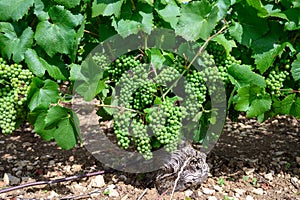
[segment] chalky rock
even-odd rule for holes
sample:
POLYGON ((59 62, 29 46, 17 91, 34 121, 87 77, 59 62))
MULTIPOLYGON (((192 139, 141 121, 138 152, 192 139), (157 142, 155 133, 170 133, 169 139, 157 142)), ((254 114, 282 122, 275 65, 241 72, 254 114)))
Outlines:
POLYGON ((198 186, 207 179, 209 171, 209 167, 206 161, 206 154, 203 153, 195 149, 190 145, 186 146, 173 152, 169 161, 167 161, 165 165, 158 171, 155 182, 155 185, 159 193, 167 192, 168 193, 172 192, 177 178, 180 172, 180 176, 178 181, 176 184, 175 191, 183 191, 191 187, 198 186), (185 165, 183 169, 181 168, 185 165))

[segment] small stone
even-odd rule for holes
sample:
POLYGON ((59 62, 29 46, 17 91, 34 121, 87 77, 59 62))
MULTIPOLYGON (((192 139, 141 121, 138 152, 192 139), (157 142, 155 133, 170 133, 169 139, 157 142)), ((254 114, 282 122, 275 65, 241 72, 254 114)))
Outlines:
POLYGON ((270 181, 274 180, 273 179, 273 174, 271 173, 267 173, 269 174, 265 174, 264 177, 265 178, 270 181))
POLYGON ((254 188, 252 192, 255 194, 259 195, 263 195, 264 192, 262 188, 255 188, 255 190, 254 188))
POLYGON ((74 156, 70 156, 69 159, 70 162, 73 162, 75 160, 74 156))
POLYGON ((247 195, 245 199, 246 200, 254 200, 254 198, 252 196, 248 195, 247 195))
POLYGON ((20 179, 14 176, 9 173, 5 173, 3 178, 3 182, 7 185, 18 185, 20 183, 20 179))
POLYGON ((207 188, 202 188, 203 193, 209 195, 211 195, 215 193, 215 190, 214 190, 207 188))
POLYGON ((81 171, 82 170, 82 166, 78 164, 74 164, 73 166, 72 164, 72 171, 77 172, 81 171))
POLYGON ((49 194, 48 199, 53 199, 59 197, 59 196, 56 192, 52 190, 50 193, 50 196, 49 194))
POLYGON ((244 171, 246 175, 254 174, 252 173, 256 170, 253 168, 243 168, 244 171))
POLYGON ((209 195, 208 200, 219 200, 214 196, 210 196, 209 195))
POLYGON ((215 188, 213 189, 219 192, 220 192, 224 189, 222 187, 218 185, 214 185, 213 187, 215 188))
POLYGON ((193 193, 194 192, 190 190, 186 190, 185 192, 185 196, 188 197, 190 197, 193 193))
POLYGON ((22 173, 22 171, 17 171, 15 175, 19 177, 21 177, 22 173))
POLYGON ((296 157, 296 161, 299 165, 300 163, 300 157, 296 157))
POLYGON ((55 161, 54 160, 50 160, 48 164, 50 166, 51 166, 55 165, 55 161))
POLYGON ((28 164, 26 168, 28 168, 26 169, 30 171, 34 169, 33 166, 29 165, 28 164))
POLYGON ((119 197, 119 193, 118 192, 116 189, 110 189, 109 197, 119 197))
POLYGON ((0 144, 4 144, 6 142, 4 141, 0 141, 0 144))
POLYGON ((92 178, 90 183, 89 186, 90 187, 100 188, 104 186, 105 186, 105 184, 104 177, 101 175, 97 175, 99 176, 96 176, 92 178))
POLYGON ((240 195, 243 195, 246 191, 242 189, 237 188, 233 190, 235 191, 235 192, 240 195))
POLYGON ((24 148, 28 147, 32 145, 30 142, 24 142, 22 145, 23 149, 24 148))
POLYGON ((0 171, 4 171, 6 169, 4 167, 0 166, 0 171))

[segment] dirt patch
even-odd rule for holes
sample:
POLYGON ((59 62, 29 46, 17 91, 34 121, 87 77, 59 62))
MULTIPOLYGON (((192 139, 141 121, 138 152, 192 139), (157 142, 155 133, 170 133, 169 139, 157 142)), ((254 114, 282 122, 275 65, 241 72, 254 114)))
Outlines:
MULTIPOLYGON (((259 124, 256 120, 240 117, 238 122, 227 121, 222 135, 213 150, 208 154, 207 161, 211 169, 209 177, 202 185, 183 192, 175 192, 173 199, 254 199, 300 199, 300 121, 290 117, 283 116, 259 124)), ((58 184, 36 186, 1 194, 0 198, 5 199, 120 199, 124 200, 128 199, 170 199, 170 194, 163 193, 159 195, 153 184, 154 173, 140 174, 131 174, 112 170, 105 167, 98 161, 83 147, 77 147, 69 151, 62 150, 53 142, 45 142, 37 135, 25 129, 8 136, 0 135, 0 178, 6 176, 9 172, 12 183, 17 185, 35 181, 50 180, 86 173, 104 170, 105 174, 92 177, 63 182, 58 184)), ((0 188, 12 187, 6 184, 5 179, 0 179, 0 188)))

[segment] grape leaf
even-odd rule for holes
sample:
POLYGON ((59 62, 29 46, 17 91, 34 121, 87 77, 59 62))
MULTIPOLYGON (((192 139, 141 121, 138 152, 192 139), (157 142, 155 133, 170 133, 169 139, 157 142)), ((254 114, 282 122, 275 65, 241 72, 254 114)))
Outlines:
POLYGON ((41 112, 38 116, 34 124, 34 131, 41 136, 44 140, 49 141, 53 139, 54 139, 54 133, 55 129, 54 128, 45 130, 45 119, 47 115, 47 112, 41 112))
POLYGON ((300 78, 300 53, 298 53, 297 56, 296 60, 292 63, 292 65, 291 72, 293 77, 295 81, 298 81, 300 78))
MULTIPOLYGON (((76 92, 77 92, 84 97, 84 100, 89 101, 90 101, 101 91, 99 90, 105 89, 104 85, 99 85, 99 82, 103 76, 103 72, 104 72, 93 60, 91 56, 88 56, 82 64, 81 67, 76 66, 76 65, 72 67, 71 72, 71 80, 75 80, 74 84, 74 88, 76 92), (76 78, 80 78, 81 79, 76 79, 76 78)), ((104 81, 103 83, 100 84, 104 84, 104 81)))
POLYGON ((272 102, 271 97, 267 94, 261 94, 261 89, 260 87, 251 85, 252 86, 247 86, 239 88, 237 93, 237 97, 235 97, 235 109, 239 111, 243 111, 247 113, 247 117, 257 117, 267 111, 270 110, 272 102))
POLYGON ((243 87, 251 84, 256 85, 262 87, 266 87, 266 85, 264 77, 260 76, 261 75, 254 73, 256 72, 251 71, 251 67, 247 65, 242 65, 232 64, 228 69, 228 73, 230 76, 231 81, 233 85, 239 84, 236 86, 241 87, 243 87))
POLYGON ((254 8, 258 11, 259 11, 258 14, 260 16, 264 16, 268 14, 268 12, 264 7, 260 0, 247 0, 247 2, 250 6, 254 8))
POLYGON ((293 46, 289 43, 287 42, 280 45, 274 45, 274 48, 261 54, 257 54, 252 57, 256 60, 255 61, 256 67, 258 68, 261 74, 262 74, 271 66, 272 66, 277 56, 281 54, 285 49, 286 46, 291 47, 289 48, 293 50, 293 46))
POLYGON ((67 70, 62 67, 64 66, 60 67, 59 68, 59 64, 55 65, 52 65, 50 64, 45 60, 41 57, 38 56, 35 50, 31 49, 28 49, 25 54, 25 61, 28 66, 28 67, 36 76, 41 77, 44 75, 46 70, 48 70, 47 71, 51 77, 57 80, 66 80, 67 78, 66 71, 67 70))
POLYGON ((168 5, 164 8, 159 10, 160 9, 156 9, 156 10, 162 19, 170 24, 171 27, 174 28, 178 21, 178 17, 180 14, 180 8, 175 4, 166 4, 168 5))
POLYGON ((243 5, 241 4, 237 4, 235 10, 237 11, 239 22, 242 26, 243 31, 241 44, 246 45, 244 46, 250 47, 253 41, 254 41, 261 37, 269 31, 267 20, 263 18, 259 18, 255 9, 254 9, 250 6, 243 5))
POLYGON ((206 40, 210 35, 212 31, 219 21, 218 18, 218 13, 219 9, 215 5, 214 7, 206 0, 202 0, 204 1, 190 2, 189 4, 183 5, 181 9, 181 14, 178 23, 175 28, 175 32, 187 40, 196 40, 200 38, 206 40))
POLYGON ((284 28, 287 30, 291 31, 295 30, 299 30, 300 28, 300 21, 299 16, 300 8, 292 8, 287 10, 283 13, 287 16, 288 20, 285 24, 284 28))
POLYGON ((298 96, 294 101, 291 107, 290 111, 290 115, 294 116, 298 118, 300 117, 300 99, 298 96))
POLYGON ((36 28, 35 39, 38 45, 42 47, 51 58, 57 53, 67 54, 71 54, 74 42, 75 42, 76 34, 75 30, 73 28, 81 24, 83 20, 83 16, 79 15, 74 15, 69 11, 65 10, 62 6, 55 6, 50 8, 48 13, 52 22, 47 21, 43 21, 39 22, 36 28))
POLYGON ((100 15, 105 16, 109 16, 113 15, 117 17, 119 17, 121 12, 121 8, 124 1, 125 0, 111 0, 101 3, 97 3, 97 1, 94 1, 92 7, 92 17, 96 17, 100 15))
POLYGON ((45 21, 49 19, 50 18, 48 12, 47 12, 43 9, 45 9, 45 6, 43 2, 41 1, 43 0, 34 0, 34 13, 40 21, 45 21))
POLYGON ((30 90, 28 96, 29 102, 28 106, 31 112, 37 109, 47 109, 51 103, 56 103, 59 99, 60 97, 58 93, 58 84, 51 80, 47 79, 43 81, 37 77, 33 79, 30 85, 30 90))
POLYGON ((235 3, 236 2, 229 0, 219 0, 216 2, 216 6, 217 6, 219 11, 218 12, 218 20, 222 20, 224 17, 225 16, 227 15, 228 9, 231 8, 229 7, 235 3))
POLYGON ((274 100, 273 107, 275 114, 288 115, 290 114, 291 110, 291 108, 295 100, 296 94, 292 94, 287 96, 282 100, 281 101, 279 100, 274 100))
POLYGON ((243 28, 241 24, 237 22, 234 22, 233 20, 232 24, 233 25, 229 27, 229 31, 231 36, 238 42, 240 43, 242 42, 243 28))
POLYGON ((223 46, 225 49, 227 54, 229 54, 231 52, 232 48, 237 47, 235 41, 233 40, 227 40, 224 35, 225 34, 220 34, 213 38, 213 41, 215 41, 219 44, 223 46))
POLYGON ((10 59, 12 55, 13 60, 18 63, 22 61, 24 57, 25 52, 27 49, 32 47, 33 43, 34 32, 32 31, 31 27, 26 28, 19 37, 17 35, 12 24, 5 22, 0 22, 0 37, 1 53, 8 59, 10 59))
POLYGON ((59 128, 55 129, 54 136, 54 138, 57 144, 62 148, 68 150, 74 147, 77 143, 76 134, 72 124, 74 122, 69 118, 64 118, 58 123, 57 127, 59 128))
POLYGON ((20 0, 16 1, 10 0, 0 0, 0 20, 3 21, 7 21, 11 19, 14 21, 16 21, 22 18, 28 11, 31 6, 33 6, 34 0, 20 0))
POLYGON ((59 106, 54 106, 49 109, 47 115, 45 119, 45 129, 47 129, 55 127, 60 121, 69 117, 69 110, 66 108, 59 106))
POLYGON ((67 0, 53 0, 56 2, 59 4, 60 4, 67 8, 71 8, 75 7, 80 4, 80 1, 82 0, 71 0, 73 1, 67 0))
POLYGON ((146 52, 149 57, 150 57, 151 63, 152 65, 153 63, 154 68, 159 70, 162 69, 164 61, 165 61, 165 57, 163 56, 161 51, 159 51, 161 50, 156 48, 152 48, 146 51, 146 52))

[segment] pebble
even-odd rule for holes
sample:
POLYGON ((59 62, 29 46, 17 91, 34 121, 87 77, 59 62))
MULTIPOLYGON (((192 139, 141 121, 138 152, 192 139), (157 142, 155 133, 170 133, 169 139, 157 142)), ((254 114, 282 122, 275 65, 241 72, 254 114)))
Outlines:
POLYGON ((185 191, 185 195, 186 197, 190 197, 193 193, 193 191, 192 191, 188 189, 188 190, 185 191))
POLYGON ((273 174, 271 173, 267 173, 269 174, 265 174, 264 177, 265 178, 270 181, 274 180, 273 179, 273 174))
POLYGON ((218 200, 217 197, 213 196, 210 196, 209 195, 208 200, 218 200))
POLYGON ((218 185, 214 185, 214 190, 218 191, 219 192, 220 192, 224 189, 222 187, 218 185))
POLYGON ((252 192, 255 194, 259 195, 263 195, 264 192, 262 188, 255 188, 255 190, 254 188, 252 192))
POLYGON ((248 195, 247 195, 245 199, 246 200, 254 200, 254 198, 252 196, 248 195))
POLYGON ((242 189, 237 188, 233 190, 235 191, 235 192, 240 195, 243 195, 246 191, 242 189))
POLYGON ((74 172, 78 172, 82 170, 82 166, 78 164, 74 164, 73 166, 72 164, 72 171, 74 172))
POLYGON ((215 190, 214 190, 207 188, 202 188, 203 193, 209 195, 211 195, 215 193, 215 190))
POLYGON ((56 198, 60 196, 56 193, 56 192, 52 190, 50 193, 51 194, 47 197, 50 199, 56 198))
POLYGON ((105 186, 105 184, 104 177, 101 175, 97 175, 99 176, 96 176, 92 178, 90 183, 89 186, 90 187, 100 188, 104 186, 105 186))
POLYGON ((20 183, 20 179, 14 176, 9 173, 5 173, 3 178, 3 182, 7 185, 18 185, 20 183))
POLYGON ((299 165, 300 163, 300 157, 296 157, 296 161, 299 165))
POLYGON ((50 166, 51 166, 55 165, 55 161, 54 160, 50 160, 48 164, 50 166))

